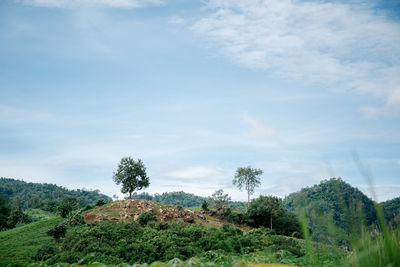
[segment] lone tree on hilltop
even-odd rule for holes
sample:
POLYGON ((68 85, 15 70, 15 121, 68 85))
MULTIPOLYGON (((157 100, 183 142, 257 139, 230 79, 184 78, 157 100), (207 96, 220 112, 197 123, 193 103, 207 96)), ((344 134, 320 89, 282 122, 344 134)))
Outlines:
POLYGON ((146 173, 146 169, 142 161, 139 158, 138 161, 134 161, 131 157, 125 157, 121 159, 121 160, 118 166, 118 170, 113 174, 113 179, 117 185, 122 184, 121 193, 129 193, 129 199, 132 199, 132 193, 136 190, 140 190, 149 186, 150 183, 146 173))
POLYGON ((236 170, 236 172, 235 176, 233 180, 233 184, 237 186, 241 191, 243 187, 244 187, 248 194, 248 207, 250 203, 250 195, 254 193, 254 188, 259 186, 261 183, 260 178, 259 176, 264 172, 260 169, 253 169, 249 166, 247 167, 241 167, 236 170))

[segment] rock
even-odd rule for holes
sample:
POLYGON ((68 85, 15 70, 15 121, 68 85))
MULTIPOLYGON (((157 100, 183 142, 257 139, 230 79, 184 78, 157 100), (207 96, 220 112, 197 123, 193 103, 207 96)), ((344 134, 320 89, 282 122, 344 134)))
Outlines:
POLYGON ((196 214, 198 218, 202 219, 202 220, 206 221, 206 217, 202 216, 204 215, 196 214))

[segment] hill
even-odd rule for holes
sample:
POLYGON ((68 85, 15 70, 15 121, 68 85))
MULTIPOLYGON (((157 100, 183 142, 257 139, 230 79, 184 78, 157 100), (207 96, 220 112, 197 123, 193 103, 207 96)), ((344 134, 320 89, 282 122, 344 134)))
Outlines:
POLYGON ((294 212, 299 212, 299 208, 305 210, 306 212, 308 226, 311 228, 313 240, 329 243, 334 243, 344 245, 349 242, 349 236, 351 232, 353 237, 359 235, 361 230, 361 226, 369 226, 376 222, 376 214, 373 201, 358 189, 346 183, 340 178, 331 178, 311 187, 303 188, 299 192, 293 193, 288 196, 283 200, 285 208, 294 212))
POLYGON ((60 200, 64 197, 69 196, 80 198, 80 201, 90 204, 95 202, 99 199, 111 200, 111 198, 103 194, 100 194, 98 190, 91 191, 82 189, 70 190, 54 184, 40 183, 33 183, 7 178, 0 178, 0 195, 7 199, 8 202, 15 201, 18 199, 18 201, 23 209, 34 208, 40 207, 43 202, 51 200, 60 200))
MULTIPOLYGON (((156 202, 136 199, 137 200, 130 200, 116 201, 84 212, 84 219, 87 223, 94 222, 99 222, 105 220, 117 222, 138 222, 139 215, 145 212, 152 212, 157 218, 157 222, 172 222, 197 223, 201 223, 207 226, 219 227, 227 222, 220 217, 207 212, 194 210, 194 211, 178 206, 156 202)), ((239 227, 247 232, 251 228, 244 224, 239 227)))
MULTIPOLYGON (((142 200, 128 200, 113 202, 81 212, 85 221, 75 220, 76 216, 65 219, 57 218, 47 219, 0 233, 0 260, 11 260, 12 265, 19 261, 24 261, 18 265, 12 266, 26 266, 25 262, 40 261, 47 260, 47 264, 57 264, 61 262, 72 263, 78 263, 102 262, 108 264, 118 264, 122 262, 144 264, 162 260, 164 263, 154 263, 150 266, 186 266, 182 264, 172 264, 187 261, 187 266, 204 263, 208 263, 213 266, 232 266, 233 261, 240 262, 240 266, 247 266, 246 262, 283 263, 299 265, 304 265, 306 258, 306 244, 305 240, 274 234, 271 230, 264 228, 249 229, 243 226, 239 228, 227 223, 217 214, 210 211, 209 213, 189 210, 176 206, 142 200), (67 227, 66 235, 57 243, 46 235, 46 230, 63 225, 67 227), (141 220, 148 213, 156 214, 156 218, 141 220)), ((333 247, 314 243, 313 246, 321 261, 327 266, 332 266, 345 258, 346 254, 343 250, 333 247)), ((4 262, 0 264, 6 265, 11 262, 4 262)))

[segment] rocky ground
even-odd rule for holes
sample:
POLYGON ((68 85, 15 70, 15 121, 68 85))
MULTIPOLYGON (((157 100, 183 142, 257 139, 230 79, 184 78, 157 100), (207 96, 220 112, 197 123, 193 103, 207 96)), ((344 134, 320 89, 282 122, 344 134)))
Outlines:
POLYGON ((85 212, 85 216, 84 218, 86 222, 90 222, 101 221, 107 219, 113 221, 128 221, 132 220, 137 221, 139 216, 142 212, 153 212, 157 217, 159 221, 171 222, 172 221, 181 221, 186 223, 207 222, 206 214, 202 211, 194 211, 182 208, 183 207, 164 204, 143 200, 123 200, 121 201, 115 201, 106 205, 85 212))

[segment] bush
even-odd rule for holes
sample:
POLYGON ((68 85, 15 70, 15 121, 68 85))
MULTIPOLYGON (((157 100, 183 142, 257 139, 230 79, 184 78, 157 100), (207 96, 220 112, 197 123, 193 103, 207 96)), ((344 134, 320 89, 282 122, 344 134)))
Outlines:
POLYGON ((139 224, 143 226, 147 225, 148 222, 153 221, 157 221, 157 218, 155 214, 151 212, 143 212, 139 215, 138 220, 139 224))
POLYGON ((98 199, 96 203, 96 206, 102 206, 108 203, 103 199, 98 199))
POLYGON ((85 211, 93 209, 94 207, 95 206, 89 204, 85 206, 82 210, 83 211, 85 211))
POLYGON ((48 259, 52 257, 56 254, 57 250, 55 246, 56 245, 51 242, 47 243, 46 243, 39 248, 36 252, 33 257, 34 260, 39 261, 43 261, 48 259))
POLYGON ((201 204, 201 209, 204 211, 208 211, 209 209, 209 205, 207 201, 205 200, 203 200, 201 204))
POLYGON ((8 224, 9 228, 13 228, 20 225, 25 224, 32 222, 32 218, 25 213, 20 209, 14 209, 16 210, 12 210, 8 218, 8 224))
POLYGON ((58 244, 60 240, 60 239, 65 236, 67 229, 65 225, 66 224, 59 224, 55 226, 47 231, 47 235, 51 236, 55 239, 58 244))

